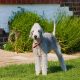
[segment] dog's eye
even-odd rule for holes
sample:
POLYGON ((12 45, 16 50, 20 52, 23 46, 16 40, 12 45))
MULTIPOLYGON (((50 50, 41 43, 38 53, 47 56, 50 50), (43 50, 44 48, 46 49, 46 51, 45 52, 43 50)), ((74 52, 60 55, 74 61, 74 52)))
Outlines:
POLYGON ((37 31, 42 34, 42 31, 40 30, 37 31))
POLYGON ((39 29, 38 32, 41 32, 39 29))

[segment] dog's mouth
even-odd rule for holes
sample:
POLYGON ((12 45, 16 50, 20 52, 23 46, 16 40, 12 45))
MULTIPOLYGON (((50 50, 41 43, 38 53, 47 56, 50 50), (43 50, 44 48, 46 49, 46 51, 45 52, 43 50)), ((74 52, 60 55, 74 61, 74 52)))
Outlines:
POLYGON ((41 39, 36 36, 34 36, 34 38, 38 44, 39 43, 41 42, 41 39))
POLYGON ((41 41, 41 39, 39 38, 34 39, 38 42, 36 43, 40 43, 41 41))

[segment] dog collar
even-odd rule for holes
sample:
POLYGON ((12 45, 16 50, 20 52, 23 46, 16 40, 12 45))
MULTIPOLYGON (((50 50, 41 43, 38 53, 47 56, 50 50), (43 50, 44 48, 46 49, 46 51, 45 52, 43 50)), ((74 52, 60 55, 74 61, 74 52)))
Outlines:
POLYGON ((35 43, 33 47, 34 48, 35 48, 40 45, 41 42, 37 43, 35 43))

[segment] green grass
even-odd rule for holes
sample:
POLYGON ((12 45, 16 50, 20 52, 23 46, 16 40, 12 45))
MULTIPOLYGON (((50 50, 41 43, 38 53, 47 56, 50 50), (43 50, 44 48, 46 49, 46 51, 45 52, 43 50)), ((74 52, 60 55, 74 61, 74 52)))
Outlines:
POLYGON ((68 70, 67 72, 63 72, 60 67, 58 62, 49 62, 48 67, 49 65, 48 71, 48 75, 46 76, 41 76, 43 75, 36 76, 34 70, 34 64, 27 64, 17 65, 13 65, 5 67, 0 68, 0 80, 80 80, 80 59, 74 59, 76 60, 72 60, 66 61, 67 66, 68 70))

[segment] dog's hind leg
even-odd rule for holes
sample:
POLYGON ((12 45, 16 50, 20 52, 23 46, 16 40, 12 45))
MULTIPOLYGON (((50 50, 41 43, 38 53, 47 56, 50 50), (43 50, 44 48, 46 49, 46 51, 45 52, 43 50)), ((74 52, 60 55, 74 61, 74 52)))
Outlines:
POLYGON ((55 47, 56 56, 57 54, 61 67, 63 71, 66 71, 67 70, 64 60, 64 58, 63 57, 60 49, 59 46, 56 48, 55 47))

